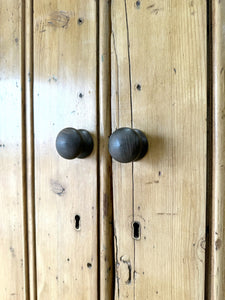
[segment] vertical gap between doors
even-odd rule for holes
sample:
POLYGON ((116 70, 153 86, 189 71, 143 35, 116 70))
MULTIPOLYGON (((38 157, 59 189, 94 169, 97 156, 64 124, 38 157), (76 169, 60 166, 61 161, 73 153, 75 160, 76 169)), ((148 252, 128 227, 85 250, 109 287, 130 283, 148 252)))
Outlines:
POLYGON ((99 19, 99 11, 100 7, 99 2, 101 0, 97 0, 99 1, 96 1, 96 103, 96 121, 97 143, 97 210, 96 208, 97 214, 97 266, 97 288, 98 292, 97 294, 98 300, 100 300, 100 278, 101 280, 100 271, 100 150, 99 146, 100 140, 100 124, 99 119, 100 115, 99 110, 100 106, 99 95, 100 95, 99 90, 99 58, 99 28, 100 24, 99 19))
POLYGON ((102 299, 112 300, 115 292, 115 257, 114 242, 115 230, 113 222, 113 201, 112 178, 112 161, 108 151, 108 139, 111 132, 111 34, 112 30, 111 25, 111 1, 99 0, 98 3, 98 36, 97 40, 98 48, 98 66, 97 64, 98 80, 98 132, 99 136, 98 141, 99 153, 98 151, 99 170, 98 177, 99 183, 98 187, 99 193, 99 222, 98 226, 99 232, 99 288, 100 293, 99 297, 102 299))

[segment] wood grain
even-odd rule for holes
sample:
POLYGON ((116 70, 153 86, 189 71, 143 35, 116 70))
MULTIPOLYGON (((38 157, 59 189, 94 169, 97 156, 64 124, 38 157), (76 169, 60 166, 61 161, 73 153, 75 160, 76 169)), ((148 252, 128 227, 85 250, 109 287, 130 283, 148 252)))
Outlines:
POLYGON ((110 20, 111 16, 111 3, 105 0, 101 0, 99 3, 99 136, 99 158, 100 166, 99 179, 100 183, 99 187, 100 205, 99 221, 100 227, 100 254, 99 252, 100 260, 100 299, 105 300, 113 300, 114 284, 113 243, 113 208, 112 185, 112 164, 108 149, 108 138, 111 132, 111 100, 110 93, 111 95, 110 57, 110 38, 111 24, 110 20))
POLYGON ((0 163, 1 167, 0 180, 0 185, 1 189, 0 196, 0 238, 1 242, 0 251, 1 266, 0 271, 0 291, 1 299, 27 299, 28 288, 27 255, 26 210, 25 171, 24 160, 25 156, 24 147, 24 97, 24 42, 23 38, 24 30, 24 25, 23 21, 24 13, 24 7, 22 1, 8 0, 10 1, 1 1, 0 8, 0 16, 1 20, 0 33, 1 38, 0 57, 0 152, 0 163))
POLYGON ((134 2, 114 0, 112 4, 112 118, 113 130, 125 126, 141 129, 147 136, 151 145, 148 154, 142 161, 131 164, 121 164, 113 161, 113 180, 115 239, 115 262, 117 267, 115 299, 200 299, 204 299, 205 252, 206 164, 206 115, 207 108, 206 83, 206 4, 204 0, 190 1, 179 0, 165 1, 138 1, 134 2), (131 224, 135 221, 140 223, 140 239, 133 239, 133 229, 131 224))
POLYGON ((97 186, 96 113, 97 109, 96 102, 96 5, 95 1, 76 1, 66 0, 61 2, 57 1, 34 0, 34 124, 35 146, 35 192, 36 226, 37 276, 37 283, 38 299, 75 299, 86 300, 98 299, 98 265, 97 242, 98 238, 97 225, 97 186), (77 129, 86 129, 92 134, 95 146, 92 154, 86 159, 65 160, 57 154, 55 147, 55 140, 59 131, 67 127, 73 127, 77 129), (80 215, 80 230, 75 229, 75 215, 80 215))
POLYGON ((225 148, 225 141, 224 137, 225 129, 225 107, 224 102, 225 92, 224 88, 225 80, 224 74, 225 66, 225 39, 224 35, 225 17, 225 5, 224 1, 212 1, 212 27, 213 41, 212 45, 213 63, 213 171, 212 218, 212 229, 211 260, 211 268, 210 277, 211 275, 210 289, 208 299, 213 299, 220 300, 224 299, 225 291, 225 276, 224 249, 225 232, 224 228, 225 224, 225 186, 224 182, 225 174, 225 158, 224 154, 225 148))

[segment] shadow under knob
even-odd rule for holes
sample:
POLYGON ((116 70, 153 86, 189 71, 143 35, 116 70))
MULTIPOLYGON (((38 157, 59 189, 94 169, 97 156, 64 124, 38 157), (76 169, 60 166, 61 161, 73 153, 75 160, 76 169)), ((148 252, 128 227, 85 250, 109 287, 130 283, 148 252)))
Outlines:
POLYGON ((59 132, 59 133, 56 139, 56 148, 59 155, 66 159, 73 159, 77 157, 80 158, 84 158, 90 155, 93 149, 93 140, 90 134, 87 130, 81 129, 77 130, 73 128, 66 128, 59 132))
POLYGON ((109 141, 109 151, 112 157, 116 160, 122 163, 126 163, 139 160, 143 158, 147 152, 148 148, 148 142, 146 137, 144 133, 141 131, 137 129, 133 129, 125 127, 124 127, 117 130, 110 136, 109 141))

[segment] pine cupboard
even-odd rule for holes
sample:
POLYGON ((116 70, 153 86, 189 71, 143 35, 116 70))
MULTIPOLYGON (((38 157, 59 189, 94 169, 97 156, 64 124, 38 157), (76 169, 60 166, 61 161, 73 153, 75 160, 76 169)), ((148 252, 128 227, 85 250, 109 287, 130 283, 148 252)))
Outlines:
POLYGON ((0 263, 0 299, 105 300, 145 300, 149 299, 192 300, 206 299, 221 300, 225 299, 224 226, 225 130, 224 105, 225 39, 224 35, 225 15, 225 0, 183 0, 143 0, 139 1, 121 0, 104 1, 76 0, 0 0, 0 7, 0 204, 0 263), (88 150, 79 130, 87 130, 94 142, 86 158, 64 159, 57 146, 56 138, 63 129, 68 143, 62 142, 63 152, 72 147, 76 156, 88 150), (116 142, 120 157, 127 158, 135 154, 130 162, 124 163, 111 158, 111 134, 121 132, 121 140, 116 142), (142 155, 133 148, 143 147, 143 138, 138 129, 147 137, 149 151, 142 155), (135 137, 133 145, 128 132, 135 137), (74 145, 71 136, 76 136, 74 145))

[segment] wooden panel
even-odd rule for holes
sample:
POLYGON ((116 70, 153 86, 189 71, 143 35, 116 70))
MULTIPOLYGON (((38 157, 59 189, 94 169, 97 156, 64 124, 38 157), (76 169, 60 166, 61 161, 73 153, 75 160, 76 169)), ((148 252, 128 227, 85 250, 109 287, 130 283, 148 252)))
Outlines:
POLYGON ((24 97, 23 64, 23 31, 22 20, 23 10, 22 1, 8 0, 10 1, 1 1, 0 8, 0 16, 1 20, 0 33, 1 40, 0 55, 0 157, 0 163, 1 167, 0 180, 0 238, 1 242, 0 251, 1 262, 0 275, 0 291, 1 299, 26 299, 27 285, 26 269, 27 265, 26 250, 26 220, 25 216, 26 202, 26 198, 23 194, 23 152, 24 148, 22 144, 23 131, 22 124, 22 110, 24 97))
POLYGON ((114 0, 112 7, 112 119, 113 129, 126 126, 140 129, 146 133, 150 143, 150 148, 146 157, 141 161, 129 164, 121 164, 113 161, 113 191, 114 199, 116 275, 116 299, 204 299, 206 181, 206 113, 207 107, 206 84, 206 2, 202 0, 190 1, 179 0, 157 1, 122 1, 114 0), (141 227, 139 240, 133 239, 132 221, 138 221, 141 227))
POLYGON ((213 54, 213 180, 212 225, 212 237, 211 252, 212 256, 211 266, 212 268, 210 273, 211 277, 209 296, 209 299, 215 299, 220 300, 224 299, 225 291, 225 269, 224 256, 225 250, 224 246, 225 234, 225 186, 224 182, 225 174, 225 140, 224 136, 225 130, 225 105, 224 103, 225 91, 224 87, 225 83, 225 38, 224 34, 225 18, 225 5, 224 1, 212 1, 213 15, 212 13, 213 35, 213 42, 212 46, 213 54))
POLYGON ((108 148, 108 140, 111 130, 111 109, 110 111, 111 104, 110 89, 111 85, 110 78, 111 80, 110 71, 110 34, 111 28, 110 15, 111 9, 110 11, 111 4, 109 1, 101 0, 99 3, 99 122, 100 136, 99 143, 100 165, 100 174, 99 172, 100 180, 99 190, 100 198, 100 211, 99 215, 100 221, 100 287, 100 299, 104 300, 105 299, 109 300, 113 299, 114 285, 113 286, 114 281, 113 252, 113 214, 112 179, 112 163, 108 148))
POLYGON ((57 1, 35 0, 34 5, 34 123, 35 145, 35 187, 37 271, 37 283, 38 299, 97 299, 98 290, 97 273, 97 186, 96 99, 96 1, 57 1), (55 140, 58 132, 66 127, 82 128, 89 130, 93 137, 95 146, 92 154, 86 159, 65 160, 58 155, 55 148, 55 140), (75 215, 80 215, 80 230, 75 230, 75 215))

